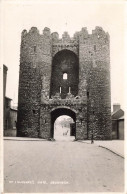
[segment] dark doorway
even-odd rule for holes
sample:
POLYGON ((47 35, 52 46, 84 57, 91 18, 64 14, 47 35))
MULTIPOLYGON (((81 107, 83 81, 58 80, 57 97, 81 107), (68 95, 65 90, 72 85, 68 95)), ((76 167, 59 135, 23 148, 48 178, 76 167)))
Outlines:
MULTIPOLYGON (((55 121, 57 121, 57 119, 64 115, 64 117, 65 119, 67 115, 68 117, 72 118, 70 120, 70 124, 72 123, 76 123, 76 113, 73 111, 67 108, 58 108, 54 110, 51 112, 51 138, 55 138, 54 134, 56 129, 57 130, 59 130, 54 127, 56 127, 55 121)), ((63 127, 65 128, 61 129, 60 128, 61 132, 62 134, 62 130, 66 133, 67 131, 67 127, 64 126, 66 126, 65 123, 63 127)), ((69 134, 67 135, 72 136, 71 132, 71 128, 68 130, 69 134)), ((73 133, 73 135, 76 139, 76 128, 75 129, 75 133, 73 133)), ((59 126, 62 127, 62 126, 63 125, 59 126)), ((67 125, 69 125, 68 123, 67 125)), ((76 126, 76 124, 74 125, 76 126)))

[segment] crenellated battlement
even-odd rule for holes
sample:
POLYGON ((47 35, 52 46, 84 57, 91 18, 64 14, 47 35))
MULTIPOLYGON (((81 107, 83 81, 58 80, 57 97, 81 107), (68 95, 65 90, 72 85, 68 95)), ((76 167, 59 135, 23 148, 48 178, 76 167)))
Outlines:
POLYGON ((22 35, 22 40, 21 45, 25 50, 25 54, 26 52, 28 56, 27 50, 27 46, 30 52, 31 49, 31 53, 33 56, 35 52, 38 56, 39 52, 45 53, 45 51, 47 48, 52 55, 53 56, 58 52, 64 49, 66 49, 72 51, 76 54, 79 55, 81 49, 79 48, 83 47, 85 52, 89 53, 88 54, 85 60, 88 60, 88 58, 98 58, 98 55, 103 57, 104 54, 105 56, 105 50, 106 52, 109 48, 109 34, 102 29, 102 27, 96 27, 92 32, 92 34, 89 34, 87 28, 85 27, 82 28, 81 31, 74 33, 73 37, 70 37, 70 36, 67 31, 62 34, 62 38, 59 38, 59 36, 58 32, 53 32, 52 34, 50 28, 46 27, 43 30, 41 35, 39 31, 36 27, 32 27, 27 33, 27 30, 23 30, 22 35), (38 50, 38 53, 33 51, 38 50))
POLYGON ((22 38, 24 38, 28 35, 32 36, 36 35, 45 36, 52 38, 53 43, 64 43, 68 42, 69 43, 81 41, 88 39, 91 39, 96 38, 96 40, 105 39, 108 41, 109 37, 109 34, 108 33, 104 31, 102 27, 97 26, 93 31, 92 29, 92 34, 89 34, 87 29, 88 28, 84 27, 80 30, 82 31, 78 31, 74 33, 73 37, 70 37, 70 36, 66 30, 62 35, 62 38, 59 38, 59 36, 58 32, 52 32, 52 34, 50 28, 46 27, 43 29, 42 34, 41 34, 37 28, 38 27, 31 27, 31 28, 27 33, 27 30, 23 30, 22 33, 22 38))

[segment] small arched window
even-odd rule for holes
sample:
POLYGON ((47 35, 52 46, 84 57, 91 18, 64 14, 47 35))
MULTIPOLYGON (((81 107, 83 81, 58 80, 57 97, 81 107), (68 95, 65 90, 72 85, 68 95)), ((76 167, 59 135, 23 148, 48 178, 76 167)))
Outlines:
POLYGON ((66 80, 67 80, 68 75, 66 74, 68 73, 63 73, 63 79, 66 80))

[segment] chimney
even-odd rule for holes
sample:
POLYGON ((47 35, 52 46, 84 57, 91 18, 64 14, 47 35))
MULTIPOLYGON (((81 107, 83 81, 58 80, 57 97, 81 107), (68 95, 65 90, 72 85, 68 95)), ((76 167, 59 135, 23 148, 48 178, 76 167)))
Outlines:
POLYGON ((120 109, 120 104, 119 103, 115 103, 114 105, 113 103, 113 112, 114 112, 120 109))

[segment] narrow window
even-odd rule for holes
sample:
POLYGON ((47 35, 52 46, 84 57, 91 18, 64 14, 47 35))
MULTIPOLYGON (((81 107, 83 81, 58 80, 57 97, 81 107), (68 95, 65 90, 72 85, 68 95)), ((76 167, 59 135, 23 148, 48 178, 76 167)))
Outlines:
POLYGON ((61 93, 61 87, 59 88, 60 90, 60 95, 61 93))
POLYGON ((63 73, 63 79, 66 80, 67 80, 67 73, 63 73))
POLYGON ((34 52, 36 52, 36 46, 34 46, 34 52))
POLYGON ((87 90, 87 97, 89 100, 89 92, 87 90))
POLYGON ((96 45, 94 45, 94 51, 96 51, 96 45))

